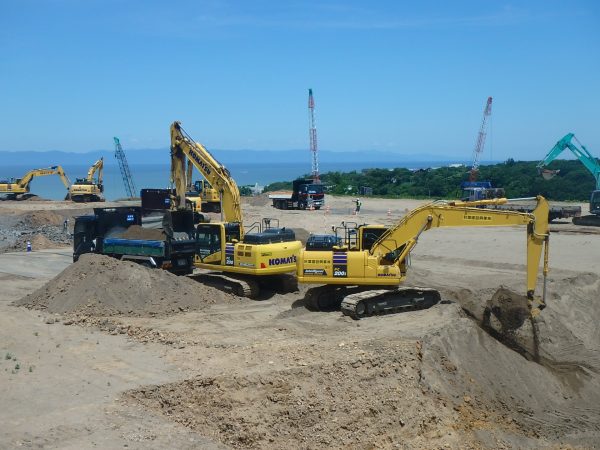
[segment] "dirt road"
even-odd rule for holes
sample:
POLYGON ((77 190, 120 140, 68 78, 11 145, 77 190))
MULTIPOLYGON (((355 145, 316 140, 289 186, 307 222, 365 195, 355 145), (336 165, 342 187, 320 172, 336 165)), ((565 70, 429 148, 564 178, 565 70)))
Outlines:
MULTIPOLYGON (((414 253, 408 283, 439 288, 445 301, 427 310, 353 321, 337 312, 313 313, 303 306, 304 285, 299 292, 287 294, 272 293, 263 301, 244 300, 217 302, 202 309, 159 316, 93 315, 67 326, 73 318, 8 305, 35 290, 70 264, 69 251, 0 254, 0 357, 0 386, 4 407, 0 413, 0 447, 99 448, 209 448, 213 447, 294 448, 454 448, 595 447, 600 440, 600 306, 600 269, 597 264, 598 232, 584 233, 566 224, 551 237, 551 268, 548 305, 537 323, 536 357, 525 354, 528 342, 512 348, 492 337, 469 314, 477 315, 499 285, 524 291, 525 230, 519 228, 432 230, 422 236, 414 253)), ((247 223, 268 215, 299 229, 323 233, 342 220, 391 223, 419 201, 366 200, 360 217, 353 216, 351 199, 331 199, 331 210, 303 212, 272 210, 263 198, 244 203, 247 223)), ((210 292, 198 284, 199 296, 210 292)))

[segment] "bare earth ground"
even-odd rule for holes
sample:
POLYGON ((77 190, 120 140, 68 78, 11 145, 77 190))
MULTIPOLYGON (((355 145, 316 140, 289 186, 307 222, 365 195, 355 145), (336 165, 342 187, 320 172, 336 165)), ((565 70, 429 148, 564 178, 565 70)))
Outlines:
MULTIPOLYGON (((521 228, 433 230, 423 234, 413 254, 408 283, 439 288, 444 302, 426 310, 353 321, 339 312, 319 313, 305 310, 302 299, 307 287, 288 294, 272 292, 262 301, 245 300, 197 283, 198 303, 190 302, 185 293, 194 288, 191 280, 174 278, 109 261, 95 278, 88 274, 90 266, 72 266, 53 285, 43 285, 70 265, 70 249, 0 254, 0 359, 0 448, 249 448, 599 448, 600 435, 600 306, 599 230, 564 224, 552 225, 548 306, 534 324, 526 322, 515 336, 492 336, 479 325, 483 307, 500 285, 524 292, 525 230, 521 228), (32 293, 20 302, 37 310, 10 304, 32 293), (128 298, 119 308, 119 297, 128 298)), ((264 198, 245 199, 244 210, 247 224, 271 216, 302 233, 327 231, 342 220, 390 224, 422 201, 365 199, 360 216, 352 216, 353 199, 328 197, 330 211, 274 211, 264 198)), ((74 207, 69 202, 1 202, 0 226, 20 214, 44 210, 64 216, 74 207)))

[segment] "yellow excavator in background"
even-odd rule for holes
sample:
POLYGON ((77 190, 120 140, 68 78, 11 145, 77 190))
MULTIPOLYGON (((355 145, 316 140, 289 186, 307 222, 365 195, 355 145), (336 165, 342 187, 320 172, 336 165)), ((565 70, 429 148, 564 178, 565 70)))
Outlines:
POLYGON ((260 223, 254 223, 246 231, 242 222, 241 199, 238 187, 227 169, 215 159, 205 147, 192 139, 181 127, 179 122, 174 122, 171 126, 171 180, 175 187, 176 197, 172 203, 173 207, 179 209, 187 209, 186 192, 188 186, 186 164, 188 160, 197 168, 206 180, 219 194, 221 215, 222 222, 210 223, 200 223, 197 227, 197 254, 195 260, 195 267, 217 272, 220 279, 228 283, 238 295, 256 299, 260 291, 260 284, 278 285, 285 291, 297 290, 296 278, 289 274, 295 272, 297 258, 302 245, 295 237, 293 230, 279 227, 277 219, 265 219, 260 223))
POLYGON ((71 185, 69 180, 61 166, 50 166, 52 167, 35 169, 28 172, 21 178, 15 178, 8 180, 0 180, 0 195, 3 195, 5 198, 10 199, 22 200, 32 196, 34 194, 30 194, 30 184, 33 178, 41 176, 58 175, 68 191, 71 185))
POLYGON ((70 186, 69 191, 68 198, 75 202, 87 202, 94 201, 96 202, 105 200, 102 194, 104 189, 102 180, 103 172, 103 159, 102 157, 89 168, 86 178, 77 178, 75 182, 70 186), (97 176, 95 179, 94 177, 97 172, 97 176))
POLYGON ((415 209, 390 228, 380 225, 366 225, 342 226, 343 236, 333 235, 311 236, 299 257, 297 272, 299 282, 325 285, 310 289, 304 299, 311 309, 329 309, 340 306, 343 313, 357 319, 366 316, 428 307, 441 300, 438 291, 426 288, 402 288, 398 286, 406 279, 409 257, 423 231, 438 227, 507 226, 525 225, 527 232, 527 285, 526 298, 531 314, 535 315, 545 307, 546 277, 548 270, 548 252, 549 238, 548 215, 549 205, 542 196, 526 200, 537 200, 537 205, 531 213, 480 208, 486 206, 508 203, 507 198, 466 202, 434 202, 415 209), (543 296, 541 300, 534 296, 542 250, 544 250, 543 273, 544 277, 543 296))
POLYGON ((191 204, 194 211, 199 213, 204 212, 208 212, 221 213, 221 203, 220 196, 217 190, 212 188, 209 182, 203 179, 192 182, 193 174, 193 165, 192 161, 188 159, 187 166, 187 175, 186 173, 187 187, 186 198, 191 204))

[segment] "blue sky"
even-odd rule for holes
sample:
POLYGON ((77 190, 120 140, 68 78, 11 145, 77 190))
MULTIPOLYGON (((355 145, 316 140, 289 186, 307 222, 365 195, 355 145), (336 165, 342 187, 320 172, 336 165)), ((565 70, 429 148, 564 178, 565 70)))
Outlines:
POLYGON ((595 155, 600 155, 600 8, 595 1, 356 1, 350 0, 298 1, 254 0, 192 1, 0 0, 0 83, 1 87, 0 150, 50 150, 83 151, 112 148, 112 136, 119 136, 125 148, 167 148, 170 122, 178 119, 193 137, 213 149, 287 150, 308 148, 307 90, 314 89, 319 146, 323 150, 350 151, 388 150, 399 154, 434 153, 449 159, 471 157, 487 96, 494 98, 491 128, 483 159, 541 159, 557 140, 571 130, 595 155))

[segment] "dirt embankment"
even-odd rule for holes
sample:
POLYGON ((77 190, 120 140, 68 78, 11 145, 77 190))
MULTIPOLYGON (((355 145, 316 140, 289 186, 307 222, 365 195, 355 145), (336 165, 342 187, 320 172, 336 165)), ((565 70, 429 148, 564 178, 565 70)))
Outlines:
POLYGON ((418 375, 421 357, 419 344, 408 343, 403 345, 381 346, 365 349, 347 349, 357 353, 348 361, 321 362, 302 367, 260 375, 207 377, 200 377, 185 381, 132 391, 129 395, 151 409, 157 409, 198 432, 230 446, 242 448, 384 448, 407 439, 414 439, 448 421, 448 416, 436 399, 421 395, 418 375), (413 404, 410 410, 403 408, 408 403, 413 404))
POLYGON ((207 287, 185 277, 180 277, 163 270, 148 269, 132 262, 120 261, 103 255, 85 254, 79 260, 35 292, 15 302, 15 305, 62 314, 81 314, 89 316, 125 316, 138 317, 163 316, 183 311, 198 310, 219 302, 233 301, 233 296, 213 288, 207 287))

